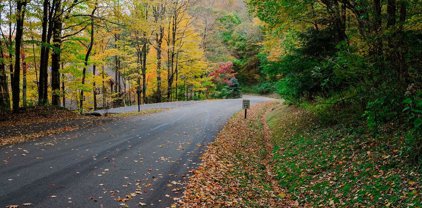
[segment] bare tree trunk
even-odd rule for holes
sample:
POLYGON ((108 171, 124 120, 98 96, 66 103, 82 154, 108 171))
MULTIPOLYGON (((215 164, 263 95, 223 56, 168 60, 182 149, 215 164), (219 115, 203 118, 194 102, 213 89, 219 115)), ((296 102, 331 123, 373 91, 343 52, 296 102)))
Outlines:
POLYGON ((24 1, 17 1, 16 14, 16 26, 15 47, 15 68, 13 74, 14 75, 12 83, 13 110, 15 112, 19 112, 20 92, 20 53, 22 42, 23 32, 24 20, 26 8, 27 1, 26 0, 24 1))
POLYGON ((127 82, 128 90, 128 97, 129 101, 128 99, 129 103, 129 106, 133 105, 132 104, 131 89, 130 91, 131 86, 129 80, 125 81, 127 82))
POLYGON ((384 57, 383 50, 382 29, 382 18, 381 14, 382 10, 381 0, 374 0, 373 2, 374 18, 373 35, 375 40, 373 43, 372 50, 371 54, 373 54, 373 58, 378 66, 376 67, 380 68, 384 68, 384 57))
MULTIPOLYGON (((143 90, 142 91, 142 98, 144 105, 147 101, 146 94, 147 87, 146 72, 147 54, 147 43, 146 36, 144 41, 143 45, 142 52, 143 59, 142 57, 142 86, 143 90)), ((143 35, 145 36, 147 35, 145 34, 143 35)))
POLYGON ((22 61, 23 77, 22 92, 23 108, 26 108, 27 106, 27 64, 25 60, 26 58, 24 49, 21 50, 22 56, 22 61))
MULTIPOLYGON (((13 85, 14 67, 13 65, 14 63, 13 57, 14 59, 13 48, 13 30, 15 29, 12 24, 12 21, 9 21, 9 27, 8 44, 9 62, 9 66, 10 80, 11 80, 10 84, 11 84, 10 88, 13 89, 13 85)), ((13 10, 12 0, 9 0, 9 17, 13 17, 12 8, 13 10)))
POLYGON ((62 35, 61 37, 62 27, 62 12, 63 14, 61 2, 63 0, 53 0, 53 5, 57 11, 53 18, 53 41, 52 64, 51 84, 52 92, 52 105, 57 106, 61 105, 60 104, 60 71, 61 51, 61 45, 62 39, 61 41, 62 35))
MULTIPOLYGON (((3 39, 4 38, 0 37, 0 114, 2 114, 10 111, 10 98, 9 93, 7 76, 5 63, 4 60, 5 54, 4 56, 3 45, 3 39)), ((3 6, 1 3, 0 8, 0 20, 2 17, 2 12, 3 6)), ((0 27, 2 26, 0 23, 0 27)))
POLYGON ((157 55, 157 68, 156 72, 157 76, 157 102, 161 102, 162 93, 161 90, 161 86, 162 82, 161 77, 162 57, 162 42, 164 35, 164 27, 160 26, 159 30, 161 31, 157 34, 156 35, 157 49, 156 47, 157 55))
POLYGON ((407 16, 407 3, 403 0, 401 1, 400 2, 400 13, 399 20, 400 24, 399 31, 399 44, 398 51, 399 55, 398 56, 399 68, 399 72, 400 80, 406 85, 409 77, 408 67, 406 63, 405 56, 407 52, 407 47, 403 30, 403 26, 405 23, 407 16))
POLYGON ((388 0, 387 7, 387 26, 390 27, 395 25, 396 23, 396 0, 388 0))
POLYGON ((102 97, 103 95, 102 100, 103 104, 102 105, 103 108, 106 108, 106 94, 105 79, 105 68, 103 64, 102 69, 102 93, 103 93, 102 97))
MULTIPOLYGON (((117 84, 118 89, 118 93, 121 93, 122 92, 121 81, 121 75, 120 70, 117 75, 118 75, 118 82, 117 80, 118 86, 117 84)), ((120 64, 121 63, 119 58, 118 64, 118 68, 121 69, 120 64)))
POLYGON ((96 73, 96 66, 94 63, 93 68, 93 95, 94 107, 94 111, 97 110, 97 96, 96 83, 95 79, 96 73))
POLYGON ((179 51, 176 56, 176 63, 175 72, 176 76, 175 89, 175 100, 178 101, 178 84, 179 70, 179 66, 178 68, 179 62, 179 51))
POLYGON ((160 24, 162 24, 163 17, 165 13, 165 6, 161 4, 153 8, 153 12, 156 24, 159 24, 158 32, 155 33, 156 42, 157 62, 157 66, 156 73, 157 79, 156 100, 157 102, 161 102, 162 94, 161 88, 162 82, 161 74, 162 60, 162 44, 164 36, 164 27, 160 24))
POLYGON ((170 50, 171 44, 171 34, 170 36, 171 28, 171 21, 169 21, 168 30, 167 35, 168 33, 167 42, 167 76, 167 85, 168 83, 167 90, 167 100, 169 103, 170 99, 168 98, 170 98, 169 94, 171 86, 170 87, 171 71, 171 48, 170 50))
MULTIPOLYGON (((32 46, 33 58, 33 63, 35 75, 37 90, 37 92, 39 87, 38 74, 37 63, 36 59, 35 44, 34 36, 32 34, 31 38, 32 44, 33 42, 32 46)), ((32 23, 30 23, 31 28, 32 27, 32 23)))
MULTIPOLYGON (((140 110, 141 98, 140 93, 141 95, 141 85, 142 67, 142 60, 143 54, 142 56, 142 51, 139 46, 139 41, 137 41, 137 47, 136 45, 137 55, 137 71, 138 75, 137 82, 138 86, 137 91, 137 97, 138 109, 138 113, 140 110)), ((138 40, 138 35, 137 38, 138 40)))
POLYGON ((177 6, 175 9, 174 7, 174 12, 172 18, 172 23, 171 40, 171 44, 170 49, 171 47, 170 54, 170 74, 168 82, 168 92, 167 97, 170 102, 173 99, 171 98, 172 92, 172 87, 174 79, 174 75, 175 69, 174 70, 175 52, 176 39, 177 29, 177 6))
POLYGON ((118 86, 119 82, 118 78, 120 77, 118 75, 119 71, 118 58, 116 55, 115 60, 115 93, 119 92, 118 91, 118 86))
MULTIPOLYGON (((86 72, 88 65, 89 58, 94 44, 95 25, 94 22, 94 15, 97 8, 97 5, 96 5, 93 10, 91 14, 91 30, 90 43, 89 45, 85 56, 84 65, 82 79, 82 85, 84 85, 85 84, 86 72)), ((80 112, 83 113, 83 107, 84 95, 84 91, 82 88, 80 92, 79 102, 80 108, 80 112)))
MULTIPOLYGON (((62 97, 62 105, 65 109, 66 107, 66 98, 65 83, 65 79, 64 81, 65 77, 63 72, 61 75, 61 80, 62 84, 61 88, 63 89, 61 89, 62 93, 61 91, 62 97)), ((63 68, 63 62, 62 64, 62 70, 63 68)))
MULTIPOLYGON (((7 77, 6 68, 4 60, 5 57, 3 49, 3 39, 4 38, 0 37, 0 115, 2 114, 10 111, 10 98, 8 86, 8 81, 7 77)), ((0 20, 2 17, 2 12, 3 6, 1 3, 0 8, 0 20)), ((2 26, 0 23, 0 27, 2 26)))
POLYGON ((3 49, 2 38, 0 38, 0 114, 11 111, 10 110, 10 99, 8 85, 7 76, 5 68, 4 59, 3 49))
POLYGON ((53 24, 52 18, 54 7, 50 8, 50 0, 43 0, 43 11, 41 43, 40 66, 39 71, 40 69, 39 76, 39 89, 38 87, 39 95, 38 104, 43 105, 47 104, 48 100, 48 63, 50 48, 49 46, 52 34, 52 22, 53 24))

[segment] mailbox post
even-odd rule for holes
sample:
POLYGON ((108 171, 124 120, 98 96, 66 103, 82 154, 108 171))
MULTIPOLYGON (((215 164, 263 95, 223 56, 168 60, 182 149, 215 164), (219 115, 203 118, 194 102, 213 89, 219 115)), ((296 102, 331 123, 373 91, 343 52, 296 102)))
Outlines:
POLYGON ((243 108, 245 111, 244 117, 246 120, 247 116, 247 111, 250 107, 250 100, 243 100, 243 108))

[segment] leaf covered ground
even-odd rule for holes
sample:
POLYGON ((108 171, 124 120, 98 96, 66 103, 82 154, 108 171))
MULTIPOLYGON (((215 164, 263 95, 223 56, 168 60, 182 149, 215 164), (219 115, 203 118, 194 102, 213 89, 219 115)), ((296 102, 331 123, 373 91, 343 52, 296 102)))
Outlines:
POLYGON ((104 117, 81 115, 72 111, 55 107, 33 107, 35 108, 30 108, 23 112, 15 114, 11 114, 1 115, 0 126, 0 147, 34 140, 44 137, 70 131, 97 126, 109 121, 125 117, 145 115, 163 111, 165 109, 158 109, 146 110, 134 113, 111 114, 106 117, 104 117))
POLYGON ((422 200, 421 173, 417 166, 407 163, 401 156, 401 146, 403 138, 398 131, 396 136, 391 134, 375 137, 366 133, 364 129, 356 125, 352 126, 343 124, 323 125, 312 115, 304 110, 298 109, 292 106, 279 105, 267 118, 273 134, 274 152, 274 170, 281 186, 287 190, 294 200, 298 200, 301 206, 315 207, 319 206, 326 207, 422 207, 421 200, 422 200))
POLYGON ((283 190, 279 188, 272 174, 270 160, 272 157, 271 150, 270 135, 264 117, 265 113, 270 110, 276 103, 267 103, 254 106, 248 113, 248 120, 243 118, 243 112, 236 114, 227 124, 219 134, 214 142, 210 144, 207 150, 202 157, 202 163, 198 169, 194 171, 190 179, 183 197, 176 206, 183 207, 289 207, 297 205, 297 202, 290 200, 288 195, 283 190))
POLYGON ((183 198, 177 205, 181 207, 290 207, 294 206, 307 207, 422 207, 421 169, 417 166, 409 163, 401 157, 401 135, 374 136, 357 127, 344 124, 323 125, 310 113, 294 107, 280 104, 268 103, 253 107, 247 120, 243 120, 243 113, 236 114, 228 123, 202 157, 203 162, 190 179, 183 198))

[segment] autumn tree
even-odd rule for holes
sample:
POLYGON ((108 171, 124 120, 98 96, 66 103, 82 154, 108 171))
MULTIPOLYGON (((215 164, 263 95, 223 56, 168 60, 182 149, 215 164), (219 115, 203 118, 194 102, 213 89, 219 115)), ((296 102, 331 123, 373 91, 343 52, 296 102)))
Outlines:
MULTIPOLYGON (((4 51, 5 43, 4 45, 3 40, 4 36, 2 31, 2 37, 0 37, 0 113, 4 113, 9 111, 10 109, 10 99, 9 95, 8 82, 6 68, 6 59, 4 51)), ((0 8, 0 28, 2 27, 3 19, 3 8, 5 7, 1 1, 0 8)))
MULTIPOLYGON (((89 58, 90 58, 94 43, 95 43, 95 13, 97 9, 98 6, 96 2, 90 16, 90 36, 86 52, 84 60, 84 67, 82 73, 82 86, 85 85, 87 69, 89 62, 89 58)), ((80 111, 83 112, 84 107, 83 104, 85 98, 84 97, 84 93, 85 89, 81 88, 83 89, 80 89, 79 106, 80 111)))
POLYGON ((21 106, 44 105, 51 105, 83 110, 108 107, 111 102, 114 106, 129 105, 133 103, 136 92, 140 87, 142 103, 162 101, 163 94, 167 94, 167 100, 177 100, 182 91, 180 76, 184 75, 183 82, 192 86, 192 91, 199 93, 203 88, 207 75, 207 61, 204 55, 202 38, 197 31, 192 17, 189 13, 189 8, 196 2, 190 1, 177 1, 157 0, 151 1, 91 0, 59 0, 15 1, 1 1, 0 77, 2 113, 7 111, 13 103, 15 111, 21 106), (8 101, 10 92, 13 96, 12 102, 8 101), (102 106, 97 100, 102 96, 102 106))
POLYGON ((153 45, 156 50, 157 62, 156 71, 157 81, 156 96, 156 100, 157 102, 161 102, 162 95, 161 90, 162 86, 161 85, 162 81, 161 77, 162 59, 162 47, 164 35, 164 31, 165 27, 164 25, 164 21, 166 10, 166 6, 164 1, 160 1, 153 5, 153 13, 155 26, 154 31, 155 29, 155 44, 153 45))
POLYGON ((26 5, 28 4, 28 0, 18 0, 16 3, 16 24, 15 47, 15 65, 13 73, 12 84, 13 109, 14 112, 18 112, 20 105, 19 107, 20 99, 20 90, 21 58, 21 51, 23 35, 23 28, 26 10, 26 5))

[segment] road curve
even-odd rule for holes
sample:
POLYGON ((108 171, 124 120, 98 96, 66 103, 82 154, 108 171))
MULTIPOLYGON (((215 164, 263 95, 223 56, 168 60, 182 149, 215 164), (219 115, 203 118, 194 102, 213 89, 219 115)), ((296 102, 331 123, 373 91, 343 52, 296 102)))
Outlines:
MULTIPOLYGON (((0 208, 12 204, 46 208, 53 207, 119 207, 123 206, 136 207, 143 205, 150 207, 167 207, 171 205, 174 199, 180 197, 183 191, 183 186, 189 175, 189 171, 197 166, 201 153, 207 144, 212 141, 227 121, 233 114, 241 109, 241 99, 221 100, 167 104, 171 110, 146 116, 127 118, 103 124, 103 125, 79 131, 65 133, 44 138, 38 141, 0 148, 0 208)), ((273 100, 269 98, 247 96, 253 104, 273 100)), ((126 112, 137 108, 129 107, 118 110, 126 112)), ((154 109, 154 104, 149 107, 154 109)), ((155 107, 163 107, 159 104, 155 107)))

